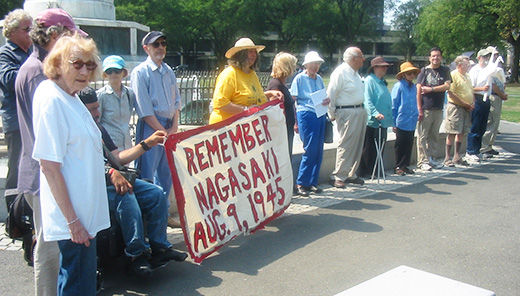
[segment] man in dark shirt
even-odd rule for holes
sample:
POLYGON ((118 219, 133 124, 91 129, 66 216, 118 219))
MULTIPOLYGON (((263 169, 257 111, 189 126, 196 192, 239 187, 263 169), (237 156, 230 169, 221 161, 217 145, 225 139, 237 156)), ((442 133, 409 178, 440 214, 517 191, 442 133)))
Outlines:
POLYGON ((34 93, 37 87, 43 80, 47 79, 43 73, 43 61, 58 39, 63 33, 76 32, 85 36, 87 35, 75 26, 71 16, 62 9, 53 8, 42 11, 37 17, 29 34, 33 44, 32 53, 20 68, 15 82, 16 104, 17 114, 22 144, 18 177, 17 191, 24 194, 24 196, 33 209, 33 219, 37 242, 34 251, 34 261, 35 295, 56 295, 57 279, 59 268, 59 251, 56 241, 45 242, 43 238, 39 194, 39 178, 40 167, 38 162, 32 158, 32 154, 34 143, 34 135, 32 121, 32 104, 34 93))
POLYGON ((445 92, 449 89, 451 81, 450 71, 448 67, 441 65, 442 59, 442 52, 439 47, 435 47, 430 50, 429 65, 422 68, 417 80, 417 107, 419 112, 417 129, 418 133, 417 141, 418 157, 418 168, 425 171, 430 171, 433 167, 438 168, 442 168, 443 164, 434 159, 444 159, 443 151, 444 146, 439 136, 439 129, 443 119, 443 109, 445 98, 445 92))
MULTIPOLYGON (((112 168, 107 172, 107 191, 110 211, 116 218, 121 228, 125 245, 125 253, 129 260, 130 271, 140 276, 146 276, 150 275, 153 267, 163 265, 169 260, 182 261, 186 260, 187 254, 172 249, 172 245, 168 242, 166 234, 168 213, 167 197, 161 187, 139 179, 132 185, 116 170, 112 168), (143 217, 146 221, 146 231, 149 243, 145 240, 143 217), (147 251, 150 247, 152 251, 150 259, 147 251)), ((108 133, 99 123, 100 112, 96 93, 94 89, 87 87, 77 94, 88 109, 101 131, 103 143, 111 155, 105 155, 108 159, 112 158, 112 162, 117 162, 122 165, 126 164, 136 159, 147 151, 165 140, 166 133, 160 130, 155 132, 137 145, 123 151, 119 151, 113 142, 108 133)))
POLYGON ((8 171, 6 179, 5 192, 6 197, 16 195, 18 168, 20 153, 22 147, 16 109, 15 86, 15 80, 19 69, 29 55, 32 42, 29 36, 32 24, 32 18, 28 13, 21 9, 16 9, 8 14, 4 20, 3 34, 7 40, 6 44, 0 48, 0 90, 4 93, 1 102, 2 126, 8 150, 8 171))

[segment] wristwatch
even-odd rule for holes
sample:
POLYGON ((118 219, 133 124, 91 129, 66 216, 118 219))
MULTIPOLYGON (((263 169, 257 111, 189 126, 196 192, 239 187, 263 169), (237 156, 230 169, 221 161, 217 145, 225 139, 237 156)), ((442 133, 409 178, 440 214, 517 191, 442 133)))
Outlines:
POLYGON ((144 141, 144 140, 139 143, 145 152, 146 151, 147 151, 151 149, 151 147, 147 145, 144 141))

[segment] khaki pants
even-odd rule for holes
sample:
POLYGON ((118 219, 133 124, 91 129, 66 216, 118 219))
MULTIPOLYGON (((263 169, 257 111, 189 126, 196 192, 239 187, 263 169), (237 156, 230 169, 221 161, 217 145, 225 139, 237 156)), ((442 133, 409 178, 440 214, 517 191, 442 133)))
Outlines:
POLYGON ((444 145, 441 137, 440 136, 439 129, 443 119, 443 110, 424 110, 424 116, 423 120, 418 122, 417 127, 418 136, 417 137, 417 167, 428 162, 428 157, 437 158, 444 158, 444 145))
POLYGON ((344 181, 348 178, 356 178, 356 170, 358 169, 362 152, 365 134, 367 118, 367 114, 364 108, 343 109, 337 109, 335 113, 338 133, 340 137, 337 149, 336 161, 336 165, 331 177, 335 180, 344 181))
POLYGON ((48 242, 44 241, 43 234, 40 200, 39 196, 26 193, 24 196, 32 208, 33 210, 33 218, 37 241, 34 251, 34 268, 35 290, 35 295, 57 295, 57 279, 60 266, 59 260, 60 252, 56 241, 52 241, 48 242))
POLYGON ((488 118, 486 131, 483 136, 482 141, 482 146, 480 150, 481 153, 487 152, 491 151, 493 145, 494 145, 498 132, 500 121, 503 101, 500 97, 495 95, 491 95, 489 99, 491 104, 490 111, 488 118))

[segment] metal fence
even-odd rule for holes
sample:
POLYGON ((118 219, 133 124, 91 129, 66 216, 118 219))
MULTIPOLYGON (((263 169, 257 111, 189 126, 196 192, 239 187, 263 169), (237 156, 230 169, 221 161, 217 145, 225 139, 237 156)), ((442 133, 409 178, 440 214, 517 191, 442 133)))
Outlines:
MULTIPOLYGON (((198 71, 182 70, 176 72, 177 84, 179 88, 181 99, 181 109, 179 121, 179 125, 207 125, 209 120, 209 115, 211 111, 211 100, 213 95, 215 84, 219 71, 198 71)), ((257 75, 263 88, 265 89, 270 79, 270 72, 257 72, 257 75)), ((97 90, 107 84, 108 82, 104 80, 91 83, 92 87, 97 90)), ((134 112, 130 125, 132 137, 135 131, 135 125, 137 121, 137 117, 134 112)), ((127 77, 122 83, 128 86, 131 83, 127 77)))

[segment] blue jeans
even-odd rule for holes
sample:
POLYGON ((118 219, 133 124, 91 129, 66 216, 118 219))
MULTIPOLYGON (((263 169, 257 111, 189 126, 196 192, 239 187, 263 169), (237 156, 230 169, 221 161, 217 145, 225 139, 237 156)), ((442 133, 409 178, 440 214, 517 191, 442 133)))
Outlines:
MULTIPOLYGON (((164 147, 159 145, 153 147, 136 160, 136 165, 141 173, 140 178, 143 179, 152 181, 157 185, 161 186, 166 195, 168 195, 172 185, 172 179, 170 170, 164 147)), ((155 132, 150 126, 140 119, 137 124, 136 131, 136 144, 148 137, 155 132)), ((157 117, 158 120, 165 129, 170 128, 172 124, 171 120, 159 117, 157 117)))
POLYGON ((110 211, 114 214, 120 226, 125 244, 125 253, 127 256, 134 257, 141 255, 144 251, 150 247, 145 239, 144 232, 143 219, 147 224, 147 233, 150 244, 152 248, 168 248, 172 245, 168 242, 166 233, 168 213, 167 198, 160 187, 137 178, 133 186, 133 193, 127 193, 123 195, 117 194, 113 185, 107 187, 107 191, 110 211))
POLYGON ((88 247, 82 244, 78 244, 74 243, 70 240, 62 240, 58 241, 58 246, 60 250, 60 267, 57 285, 58 295, 75 295, 79 296, 84 295, 96 295, 96 269, 97 265, 96 252, 96 238, 90 240, 90 246, 88 247))
POLYGON ((467 153, 471 155, 478 155, 482 144, 482 138, 486 130, 487 126, 487 122, 490 109, 490 103, 489 98, 485 102, 482 100, 482 96, 475 94, 475 107, 472 111, 471 116, 471 122, 472 122, 470 131, 468 134, 467 149, 467 153))
POLYGON ((303 143, 304 153, 302 156, 297 179, 297 185, 306 186, 317 186, 323 155, 323 151, 325 131, 325 126, 326 116, 324 116, 317 118, 315 112, 305 111, 298 111, 297 114, 298 126, 300 137, 303 143))

